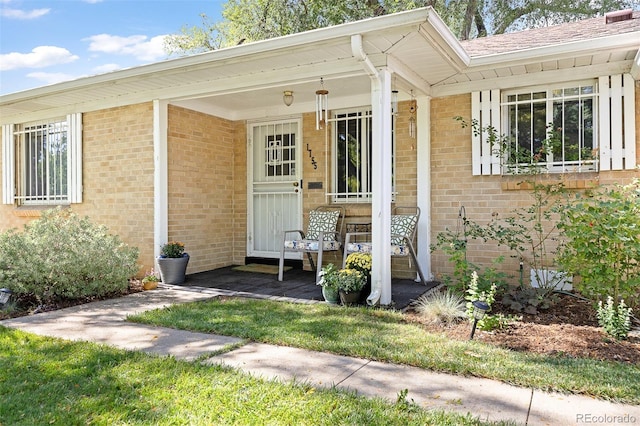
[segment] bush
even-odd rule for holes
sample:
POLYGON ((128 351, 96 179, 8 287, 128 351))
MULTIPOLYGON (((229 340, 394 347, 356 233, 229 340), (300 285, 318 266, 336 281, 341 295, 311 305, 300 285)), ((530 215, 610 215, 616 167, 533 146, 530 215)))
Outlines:
POLYGON ((639 305, 638 295, 640 291, 640 179, 635 179, 631 184, 624 186, 616 186, 583 196, 577 193, 575 201, 567 206, 559 226, 565 233, 568 241, 559 259, 559 263, 564 267, 566 271, 579 277, 575 285, 582 294, 594 300, 602 300, 611 294, 615 302, 623 298, 628 301, 629 306, 639 305))
POLYGON ((89 296, 102 296, 127 290, 128 281, 138 270, 137 262, 138 249, 124 245, 117 235, 108 234, 106 227, 92 224, 88 218, 81 218, 67 210, 58 209, 43 212, 41 218, 26 225, 23 232, 13 230, 0 234, 0 282, 18 295, 30 295, 43 302, 59 299, 77 299, 89 296))

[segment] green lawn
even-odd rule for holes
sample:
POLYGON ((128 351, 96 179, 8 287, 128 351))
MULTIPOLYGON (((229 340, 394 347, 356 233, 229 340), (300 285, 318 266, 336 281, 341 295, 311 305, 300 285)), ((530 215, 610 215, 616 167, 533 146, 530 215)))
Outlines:
POLYGON ((561 356, 549 357, 506 350, 476 341, 453 341, 442 335, 429 333, 419 326, 405 322, 401 313, 391 311, 366 308, 348 308, 319 304, 299 304, 239 298, 235 299, 220 299, 175 306, 160 310, 151 311, 129 318, 134 321, 157 325, 245 338, 258 342, 290 346, 376 360, 415 366, 436 371, 490 378, 521 386, 545 390, 589 395, 599 398, 640 405, 640 367, 622 363, 570 358, 561 356))
POLYGON ((396 404, 377 399, 368 399, 346 391, 317 389, 305 384, 286 384, 261 380, 230 369, 121 350, 90 343, 64 341, 0 327, 0 425, 7 425, 184 425, 239 425, 258 424, 283 425, 487 425, 471 417, 437 411, 425 411, 401 398, 396 404))

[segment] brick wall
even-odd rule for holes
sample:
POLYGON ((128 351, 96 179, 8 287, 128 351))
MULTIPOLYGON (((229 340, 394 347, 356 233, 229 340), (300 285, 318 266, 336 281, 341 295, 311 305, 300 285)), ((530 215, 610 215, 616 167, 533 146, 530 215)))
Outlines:
POLYGON ((246 255, 247 233, 247 123, 244 121, 232 123, 234 135, 233 141, 234 163, 233 161, 234 179, 233 228, 233 256, 232 263, 236 265, 240 265, 244 264, 246 255))
POLYGON ((234 180, 235 150, 238 126, 229 121, 183 108, 169 106, 168 146, 169 240, 177 240, 185 243, 185 249, 191 257, 187 271, 188 274, 214 269, 232 264, 234 255, 236 219, 234 215, 235 193, 236 186, 234 180))
POLYGON ((153 182, 154 165, 153 160, 153 104, 145 103, 85 113, 83 117, 83 203, 71 206, 73 210, 79 214, 88 216, 96 223, 104 224, 127 243, 140 249, 139 263, 143 272, 153 266, 153 207, 154 203, 153 182))
MULTIPOLYGON (((83 114, 83 203, 71 205, 73 211, 82 216, 88 216, 94 223, 106 225, 111 233, 118 234, 125 243, 140 248, 141 273, 153 264, 153 125, 152 104, 148 103, 91 112, 83 114)), ((13 227, 20 228, 29 221, 39 217, 39 209, 16 209, 12 206, 0 205, 0 215, 3 219, 0 225, 0 231, 13 227)))
MULTIPOLYGON (((431 110, 432 201, 432 238, 434 242, 437 234, 447 229, 456 230, 459 225, 458 215, 463 205, 468 218, 480 224, 486 224, 494 217, 506 217, 515 209, 531 205, 532 201, 531 192, 526 190, 513 190, 510 186, 514 179, 498 176, 472 176, 471 158, 471 128, 463 129, 453 117, 460 115, 469 121, 471 114, 471 99, 469 94, 444 98, 432 99, 431 110)), ((492 260, 501 255, 506 257, 502 268, 509 273, 517 275, 519 266, 519 260, 509 258, 510 252, 502 249, 490 243, 475 242, 470 243, 468 249, 468 260, 479 265, 488 266, 492 260)), ((631 171, 601 172, 591 175, 592 180, 586 180, 581 176, 564 176, 572 187, 579 189, 593 183, 600 185, 629 182, 632 178, 640 176, 637 170, 631 171)), ((437 279, 444 273, 448 274, 452 273, 452 266, 445 255, 439 250, 432 254, 432 269, 437 279)), ((636 82, 636 142, 638 161, 640 158, 640 84, 636 82)), ((551 175, 553 179, 560 175, 551 175)))

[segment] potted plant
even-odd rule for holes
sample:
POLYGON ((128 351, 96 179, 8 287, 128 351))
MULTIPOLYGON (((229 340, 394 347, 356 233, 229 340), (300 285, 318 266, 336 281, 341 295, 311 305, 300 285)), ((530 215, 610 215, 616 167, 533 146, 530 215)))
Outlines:
POLYGON ((353 304, 359 302, 362 290, 366 284, 366 276, 360 271, 355 269, 345 268, 338 271, 339 291, 340 299, 343 305, 353 304))
POLYGON ((361 302, 363 302, 371 291, 371 276, 372 258, 371 253, 359 253, 355 252, 348 255, 345 263, 345 267, 349 269, 354 269, 360 271, 365 277, 366 283, 361 292, 362 299, 361 302))
POLYGON ((151 290, 156 289, 160 280, 160 279, 155 273, 153 269, 151 269, 151 271, 144 276, 142 280, 142 285, 144 290, 151 290))
POLYGON ((185 280, 185 275, 187 266, 190 258, 188 254, 184 252, 185 248, 184 243, 177 241, 172 241, 165 244, 161 247, 161 253, 157 260, 158 268, 160 273, 161 281, 166 284, 182 284, 185 280))
POLYGON ((320 280, 316 283, 322 287, 322 293, 324 298, 327 303, 333 304, 337 304, 340 300, 339 293, 339 288, 338 271, 333 264, 328 264, 327 266, 323 267, 320 273, 320 280))

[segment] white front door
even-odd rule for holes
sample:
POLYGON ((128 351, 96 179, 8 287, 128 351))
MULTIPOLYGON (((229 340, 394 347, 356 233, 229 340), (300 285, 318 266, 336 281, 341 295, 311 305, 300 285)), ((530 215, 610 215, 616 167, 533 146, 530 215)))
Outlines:
MULTIPOLYGON (((291 119, 275 122, 250 124, 248 130, 248 191, 247 256, 252 257, 279 258, 283 230, 301 229, 302 207, 302 171, 300 166, 301 126, 300 120, 291 119)), ((294 253, 288 258, 301 258, 299 254, 294 253)))

